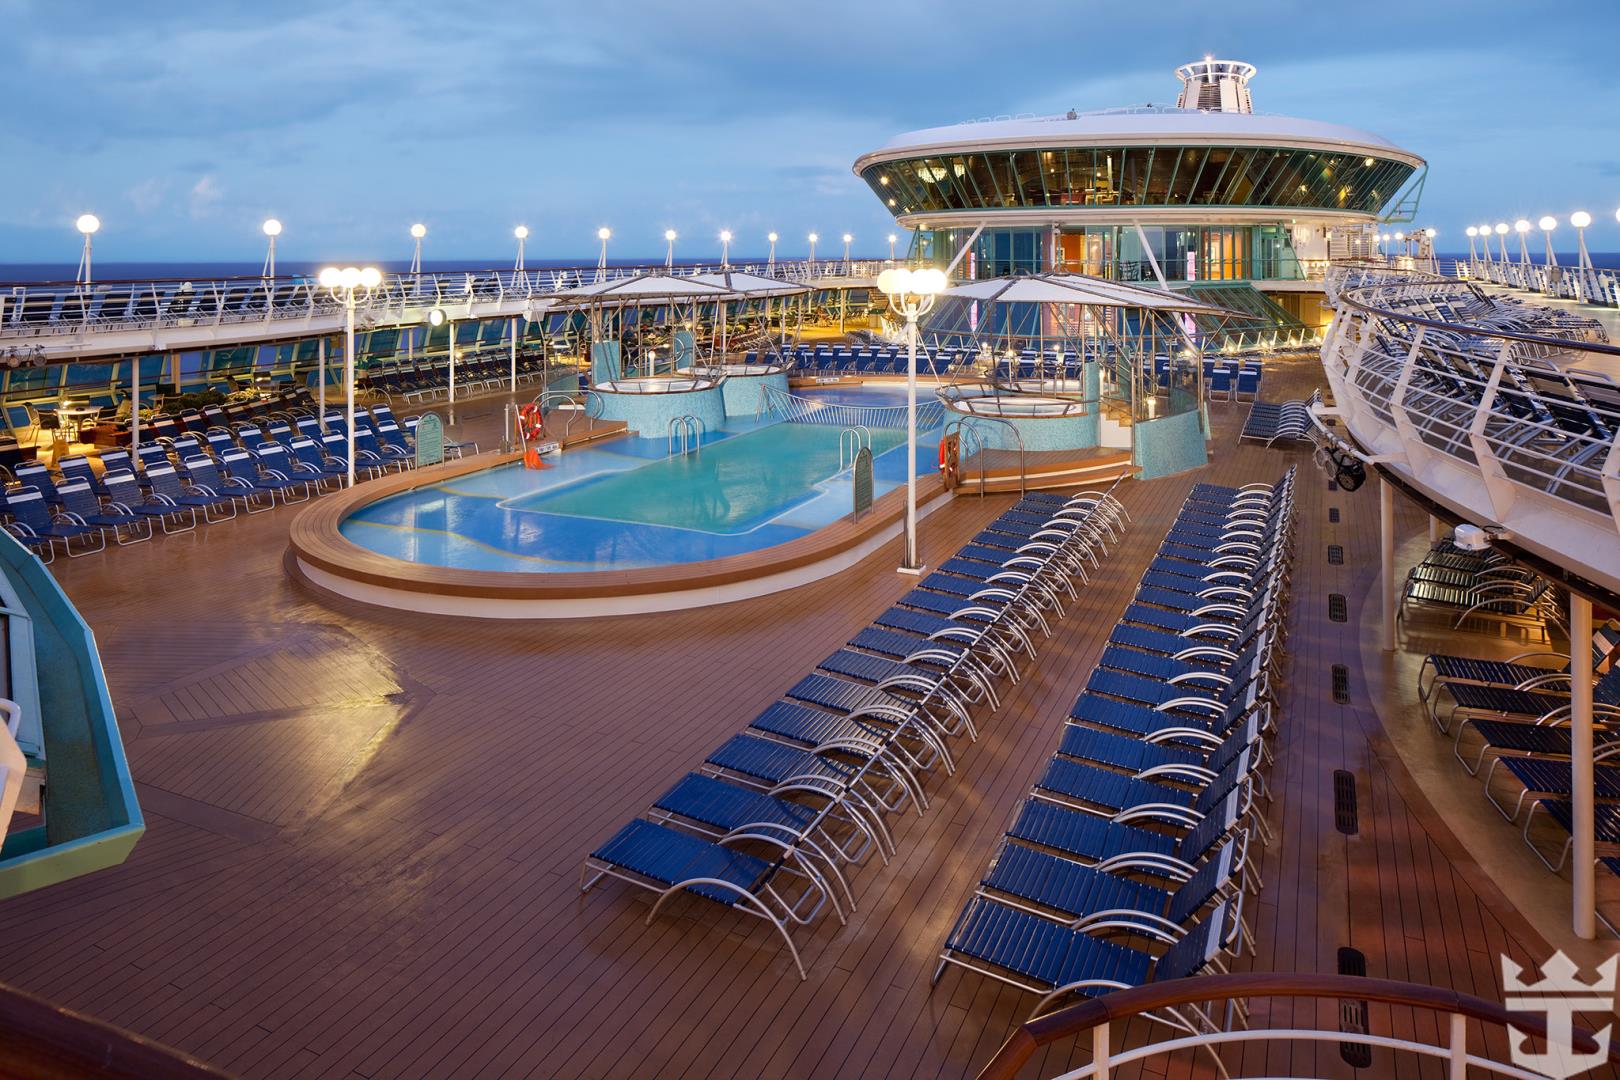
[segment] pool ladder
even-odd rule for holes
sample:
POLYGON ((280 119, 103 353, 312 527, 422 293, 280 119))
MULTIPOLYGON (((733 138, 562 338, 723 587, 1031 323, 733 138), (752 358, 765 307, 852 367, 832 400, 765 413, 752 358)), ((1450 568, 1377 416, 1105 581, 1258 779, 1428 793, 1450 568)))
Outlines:
POLYGON ((841 429, 839 439, 839 472, 853 467, 861 449, 872 449, 872 437, 870 429, 864 425, 853 425, 841 429))
POLYGON ((670 456, 684 455, 700 449, 702 438, 706 431, 706 424, 702 419, 690 414, 671 418, 668 424, 667 438, 668 442, 668 452, 670 456))

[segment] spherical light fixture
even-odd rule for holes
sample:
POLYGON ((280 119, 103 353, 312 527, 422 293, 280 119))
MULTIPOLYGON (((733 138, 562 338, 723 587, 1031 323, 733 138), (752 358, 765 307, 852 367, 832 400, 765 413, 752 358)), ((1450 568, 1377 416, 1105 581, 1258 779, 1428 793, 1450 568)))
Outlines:
POLYGON ((733 235, 730 230, 722 230, 719 235, 719 237, 723 243, 729 243, 732 239, 733 235))
POLYGON ((1509 226, 1505 223, 1497 223, 1494 228, 1495 233, 1500 236, 1506 235, 1509 230, 1509 226))
POLYGON ((1429 239, 1434 239, 1437 235, 1437 229, 1431 227, 1424 229, 1424 235, 1429 239))
POLYGON ((1530 222, 1526 219, 1519 219, 1514 222, 1513 227, 1514 231, 1521 234, 1529 232, 1532 227, 1530 222))
POLYGON ((431 326, 436 327, 443 325, 446 321, 446 314, 442 309, 435 307, 428 312, 428 321, 431 326))
POLYGON ((410 235, 414 238, 419 240, 425 237, 427 233, 427 229, 425 224, 417 223, 410 226, 410 235))
POLYGON ((813 232, 808 235, 809 242, 813 244, 819 241, 819 235, 813 232))
POLYGON ((1474 226, 1468 226, 1465 231, 1466 235, 1470 238, 1475 238, 1478 234, 1478 228, 1474 226))
POLYGON ((279 220, 273 218, 265 220, 262 226, 263 232, 267 237, 275 237, 281 234, 283 226, 279 220))
POLYGON ((772 244, 776 243, 779 237, 775 231, 768 233, 767 239, 772 244))
POLYGON ((936 296, 945 290, 947 280, 944 272, 936 268, 926 268, 913 273, 911 285, 912 290, 920 295, 936 296))
POLYGON ((678 235, 675 229, 666 229, 663 235, 665 240, 668 242, 674 242, 678 235))
POLYGON ((358 283, 361 287, 369 289, 377 287, 381 283, 382 277, 380 270, 375 267, 368 266, 358 270, 358 283))
POLYGON ((335 267, 328 266, 321 269, 318 276, 318 282, 324 288, 335 288, 341 284, 341 271, 335 267))
POLYGON ((342 269, 339 273, 339 285, 346 289, 352 289, 358 287, 361 281, 361 269, 351 266, 342 269))
POLYGON ((1570 216, 1570 224, 1577 229, 1583 229, 1591 224, 1591 216, 1588 212, 1582 211, 1577 211, 1570 216))
POLYGON ((849 233, 844 233, 842 236, 842 241, 846 244, 852 243, 852 235, 849 233))
POLYGON ((527 227, 523 225, 515 226, 513 233, 514 237, 520 240, 526 239, 529 235, 529 231, 527 227))
POLYGON ((101 225, 100 219, 95 215, 90 213, 81 214, 76 220, 75 226, 78 231, 87 236, 97 233, 101 225))
POLYGON ((1549 215, 1545 215, 1540 218, 1538 224, 1541 230, 1545 232, 1551 232, 1555 230, 1558 224, 1556 217, 1549 215))
POLYGON ((606 227, 602 227, 597 230, 597 238, 601 241, 606 241, 611 238, 611 230, 606 227))
POLYGON ((877 287, 885 296, 892 296, 901 295, 909 291, 909 287, 913 271, 905 268, 891 268, 883 271, 879 274, 877 281, 877 287))
POLYGON ((887 240, 891 245, 897 242, 897 235, 892 233, 887 236, 887 240))

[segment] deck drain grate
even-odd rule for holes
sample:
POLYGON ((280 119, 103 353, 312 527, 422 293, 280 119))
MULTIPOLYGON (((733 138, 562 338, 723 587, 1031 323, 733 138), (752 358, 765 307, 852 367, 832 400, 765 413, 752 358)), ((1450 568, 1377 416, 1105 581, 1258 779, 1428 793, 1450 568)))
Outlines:
POLYGON ((1340 520, 1340 512, 1338 507, 1331 507, 1328 511, 1328 519, 1330 523, 1338 523, 1340 520))
POLYGON ((1340 664, 1334 664, 1331 670, 1333 700, 1339 704, 1348 704, 1350 699, 1349 694, 1348 675, 1347 666, 1340 664))
POLYGON ((1327 481, 1327 488, 1330 492, 1339 490, 1339 486, 1336 480, 1330 477, 1327 481))
MULTIPOLYGON (((1368 1008, 1366 1000, 1352 999, 1340 999, 1340 1032, 1362 1035, 1367 1034, 1368 1008)), ((1365 956, 1357 949, 1342 946, 1338 951, 1338 970, 1341 975, 1364 978, 1367 973, 1365 956)), ((1361 1043, 1340 1043, 1340 1055, 1347 1064, 1355 1068, 1369 1068, 1372 1063, 1372 1047, 1361 1043)))
POLYGON ((1331 621, 1342 623, 1347 621, 1347 603, 1344 594, 1330 593, 1328 597, 1328 613, 1331 621))
POLYGON ((1359 831, 1359 819, 1356 782, 1353 774, 1346 770, 1335 770, 1333 774, 1333 789, 1335 824, 1336 829, 1347 836, 1357 835, 1359 831))
POLYGON ((1344 562, 1344 549, 1342 545, 1333 544, 1327 546, 1327 562, 1331 565, 1342 565, 1344 562))

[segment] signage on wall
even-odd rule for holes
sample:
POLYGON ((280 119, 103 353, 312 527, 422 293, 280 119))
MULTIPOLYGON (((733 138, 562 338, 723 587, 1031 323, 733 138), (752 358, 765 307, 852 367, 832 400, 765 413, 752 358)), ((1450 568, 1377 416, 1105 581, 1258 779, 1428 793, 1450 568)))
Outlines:
POLYGON ((416 426, 415 439, 415 459, 418 466, 442 463, 444 457, 443 422, 436 413, 429 412, 421 416, 416 426))

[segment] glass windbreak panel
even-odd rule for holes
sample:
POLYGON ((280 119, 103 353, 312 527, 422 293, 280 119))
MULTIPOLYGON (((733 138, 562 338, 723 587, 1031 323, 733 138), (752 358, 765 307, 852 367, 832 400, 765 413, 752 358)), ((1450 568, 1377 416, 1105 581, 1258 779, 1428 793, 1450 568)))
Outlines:
POLYGON ((998 150, 896 161, 870 167, 862 176, 893 213, 1056 206, 1164 205, 1318 207, 1375 212, 1391 199, 1413 173, 1413 166, 1384 159, 1283 147, 1178 147, 1166 146, 998 150))

